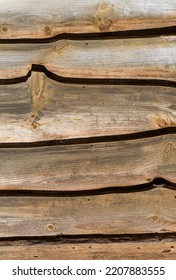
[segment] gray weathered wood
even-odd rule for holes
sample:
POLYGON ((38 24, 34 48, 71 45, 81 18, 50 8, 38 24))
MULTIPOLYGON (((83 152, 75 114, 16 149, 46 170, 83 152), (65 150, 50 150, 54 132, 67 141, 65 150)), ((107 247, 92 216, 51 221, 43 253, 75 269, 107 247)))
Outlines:
POLYGON ((176 232, 176 195, 175 190, 161 188, 157 188, 152 190, 136 192, 96 195, 56 197, 34 197, 24 196, 20 197, 0 196, 0 237, 10 237, 14 236, 18 237, 31 236, 77 235, 92 234, 124 234, 169 233, 176 232))
POLYGON ((108 187, 129 186, 151 182, 155 178, 161 177, 173 183, 176 183, 176 135, 166 135, 162 136, 142 139, 103 143, 85 144, 48 146, 28 148, 0 148, 0 190, 7 190, 25 189, 29 190, 84 190, 104 188, 108 187))
POLYGON ((83 243, 60 244, 56 242, 46 242, 48 243, 41 242, 37 245, 34 239, 34 244, 29 244, 29 242, 20 241, 16 242, 4 242, 4 244, 0 246, 0 260, 32 260, 36 259, 51 260, 105 260, 122 260, 126 259, 135 260, 176 260, 176 242, 169 241, 139 242, 141 241, 135 242, 113 243, 104 244, 96 243, 91 243, 81 244, 83 243))
POLYGON ((9 79, 24 76, 31 70, 32 64, 37 64, 45 66, 49 71, 54 73, 59 76, 75 78, 108 78, 141 79, 159 79, 176 81, 176 36, 149 38, 123 39, 99 40, 82 41, 78 40, 60 40, 60 41, 48 44, 0 44, 0 79, 9 79))
POLYGON ((164 87, 140 86, 98 85, 72 84, 65 84, 56 82, 48 78, 42 73, 32 72, 32 76, 24 83, 8 85, 0 85, 0 142, 22 142, 43 141, 45 140, 78 138, 133 133, 158 129, 176 125, 176 99, 175 88, 164 87))
POLYGON ((53 0, 52 1, 46 0, 41 1, 31 0, 23 0, 19 1, 15 0, 1 0, 0 19, 1 17, 0 34, 0 38, 8 39, 15 38, 45 38, 54 36, 63 33, 80 33, 101 32, 125 30, 132 30, 150 28, 155 28, 171 26, 175 26, 176 16, 176 4, 174 0, 120 0, 101 1, 97 0, 67 0, 63 1, 53 0))

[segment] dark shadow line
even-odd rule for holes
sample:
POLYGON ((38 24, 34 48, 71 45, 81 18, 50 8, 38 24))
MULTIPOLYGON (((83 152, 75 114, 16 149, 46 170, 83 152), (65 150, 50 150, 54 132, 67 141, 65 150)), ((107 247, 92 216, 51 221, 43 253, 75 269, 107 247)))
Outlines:
POLYGON ((0 85, 6 85, 17 84, 24 83, 28 80, 31 75, 32 70, 31 72, 30 70, 26 76, 24 76, 15 78, 1 79, 0 80, 0 85))
POLYGON ((97 136, 93 137, 77 138, 68 139, 54 140, 48 140, 33 142, 16 142, 4 143, 0 143, 0 149, 9 148, 21 149, 24 148, 35 148, 57 146, 79 145, 90 144, 101 143, 129 141, 143 139, 155 138, 156 137, 170 135, 175 135, 176 133, 176 126, 171 127, 161 128, 157 130, 140 132, 128 134, 124 134, 108 136, 97 136))
POLYGON ((71 84, 78 84, 97 85, 101 84, 106 85, 134 85, 153 86, 159 86, 172 87, 176 87, 176 82, 174 81, 167 80, 161 79, 129 79, 123 78, 125 79, 103 78, 72 78, 60 76, 54 73, 49 71, 46 67, 42 65, 32 64, 32 66, 31 71, 44 73, 47 77, 51 79, 62 83, 71 84))
POLYGON ((138 185, 128 186, 118 187, 114 186, 114 187, 110 186, 105 188, 94 189, 90 190, 82 190, 76 191, 78 190, 70 191, 57 191, 49 190, 50 191, 41 190, 0 190, 0 197, 5 196, 17 197, 21 196, 38 197, 81 197, 79 196, 85 197, 110 194, 125 194, 149 191, 156 188, 164 188, 171 189, 176 191, 176 183, 169 182, 168 180, 161 178, 156 178, 151 181, 151 182, 138 185))
POLYGON ((119 39, 138 38, 142 38, 157 37, 166 35, 167 36, 172 36, 176 35, 176 26, 169 26, 171 27, 155 28, 146 29, 134 30, 121 31, 107 32, 85 33, 65 33, 59 34, 55 36, 47 38, 37 38, 29 39, 31 38, 7 39, 0 39, 0 44, 31 44, 46 43, 55 42, 61 40, 98 40, 119 39))
POLYGON ((24 242, 28 243, 25 245, 37 245, 45 243, 47 246, 47 243, 52 244, 58 243, 63 244, 70 244, 74 243, 74 244, 97 243, 102 243, 104 244, 109 243, 113 243, 136 242, 147 242, 166 241, 164 240, 175 242, 176 240, 176 232, 167 232, 163 233, 150 233, 126 234, 92 234, 70 235, 65 235, 41 236, 24 236, 4 237, 0 238, 0 247, 4 245, 8 246, 6 242, 16 242, 15 247, 19 242, 24 242), (3 242, 6 244, 1 244, 3 242))
POLYGON ((54 80, 60 83, 67 84, 91 85, 117 85, 146 86, 167 87, 172 87, 176 88, 176 82, 164 79, 129 79, 123 78, 119 79, 109 78, 78 78, 66 77, 60 76, 49 71, 46 67, 42 65, 32 64, 31 66, 31 70, 28 72, 26 76, 14 78, 6 79, 0 79, 0 85, 17 84, 26 82, 31 75, 32 72, 37 72, 44 73, 49 79, 54 80))

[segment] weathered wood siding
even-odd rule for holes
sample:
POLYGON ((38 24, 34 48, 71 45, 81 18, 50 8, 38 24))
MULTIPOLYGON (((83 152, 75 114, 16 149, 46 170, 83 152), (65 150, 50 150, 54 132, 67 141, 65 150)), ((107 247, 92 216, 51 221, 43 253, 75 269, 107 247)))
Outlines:
POLYGON ((0 191, 0 259, 176 259, 176 92, 176 1, 150 0, 120 0, 101 1, 97 0, 75 1, 0 0, 0 20, 0 191))
POLYGON ((14 190, 18 189, 25 190, 47 190, 68 191, 89 190, 112 187, 130 186, 144 184, 151 182, 156 178, 162 178, 172 183, 176 183, 176 178, 175 174, 176 166, 176 135, 166 135, 164 136, 154 137, 135 140, 120 141, 100 143, 65 145, 44 146, 42 147, 5 148, 1 147, 0 152, 0 175, 1 179, 0 186, 0 190, 14 190))
POLYGON ((60 40, 54 43, 26 44, 0 44, 0 62, 1 66, 0 71, 0 79, 9 79, 26 76, 32 68, 32 65, 39 65, 43 66, 49 71, 61 77, 72 78, 97 78, 104 79, 108 78, 127 79, 160 79, 176 81, 176 36, 161 36, 163 37, 147 38, 123 39, 85 40, 60 40))
POLYGON ((159 239, 148 241, 135 241, 131 242, 126 240, 122 241, 116 240, 109 242, 108 244, 106 239, 96 239, 91 243, 87 243, 87 239, 81 239, 76 242, 68 243, 67 238, 65 241, 61 240, 46 241, 42 243, 41 240, 35 240, 35 244, 30 241, 2 242, 0 244, 1 248, 0 253, 0 259, 7 259, 32 260, 36 259, 63 260, 81 260, 79 259, 88 260, 92 260, 96 259, 101 260, 117 260, 122 259, 147 260, 152 259, 171 260, 175 260, 176 251, 175 244, 172 236, 171 240, 163 241, 159 239))
POLYGON ((33 236, 76 235, 101 234, 105 235, 112 234, 126 234, 173 233, 175 229, 176 218, 175 205, 176 201, 175 192, 176 191, 162 187, 151 190, 146 190, 141 192, 127 193, 120 193, 95 195, 57 197, 52 196, 44 197, 32 197, 26 196, 13 198, 8 196, 0 197, 0 212, 4 219, 0 221, 0 237, 6 237, 21 236, 25 237, 33 236), (11 207, 11 213, 8 211, 11 207))
POLYGON ((52 1, 44 0, 42 2, 34 0, 24 0, 20 1, 14 0, 1 0, 1 38, 5 39, 20 38, 46 38, 60 34, 71 33, 87 33, 104 32, 126 30, 132 30, 152 28, 166 27, 175 25, 176 17, 176 4, 174 0, 147 0, 147 2, 144 0, 110 0, 106 1, 94 0, 67 0, 63 1, 53 0, 52 1))
POLYGON ((0 143, 21 142, 31 142, 57 139, 57 140, 89 137, 121 135, 151 131, 163 128, 174 127, 176 124, 176 96, 174 87, 162 86, 152 86, 126 85, 88 84, 84 83, 76 84, 70 84, 61 82, 57 82, 49 78, 45 74, 38 72, 32 72, 27 81, 18 84, 0 85, 0 126, 1 134, 0 143))

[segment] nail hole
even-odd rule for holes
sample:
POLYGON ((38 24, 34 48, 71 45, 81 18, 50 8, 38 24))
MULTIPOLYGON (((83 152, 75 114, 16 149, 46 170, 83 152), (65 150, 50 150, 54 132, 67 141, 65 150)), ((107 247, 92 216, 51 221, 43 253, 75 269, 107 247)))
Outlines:
POLYGON ((159 217, 157 215, 153 215, 152 218, 152 219, 154 222, 158 221, 159 217))
POLYGON ((54 226, 53 224, 49 224, 48 223, 47 228, 49 231, 53 231, 55 227, 54 226))
POLYGON ((3 32, 7 32, 8 29, 7 26, 3 25, 5 26, 2 26, 1 28, 3 32))
POLYGON ((161 252, 163 253, 168 253, 172 251, 170 249, 166 249, 161 252))

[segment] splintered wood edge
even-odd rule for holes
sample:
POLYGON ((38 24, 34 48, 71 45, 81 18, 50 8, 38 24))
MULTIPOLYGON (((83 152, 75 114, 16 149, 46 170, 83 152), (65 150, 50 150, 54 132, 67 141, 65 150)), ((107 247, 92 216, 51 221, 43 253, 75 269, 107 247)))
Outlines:
POLYGON ((32 260, 36 259, 51 260, 128 260, 160 260, 176 260, 176 242, 169 241, 155 242, 133 242, 115 243, 101 244, 97 243, 75 244, 76 243, 68 244, 48 243, 40 242, 40 244, 36 244, 35 239, 33 244, 28 245, 23 242, 11 242, 10 246, 8 241, 6 245, 0 246, 0 260, 32 260))
POLYGON ((74 235, 94 235, 101 234, 105 235, 114 234, 153 234, 158 233, 163 234, 175 232, 176 210, 175 202, 176 200, 175 190, 164 188, 157 188, 147 191, 133 192, 110 194, 61 197, 52 197, 48 196, 42 197, 17 196, 13 197, 9 196, 0 196, 0 237, 14 237, 18 238, 28 236, 66 236, 70 235, 74 238, 74 235))
POLYGON ((175 88, 170 87, 166 87, 127 85, 97 85, 75 84, 68 84, 54 81, 39 72, 32 72, 28 80, 23 83, 7 85, 0 85, 0 128, 1 132, 0 143, 8 143, 19 142, 23 143, 39 141, 58 140, 90 137, 119 135, 140 132, 150 131, 162 128, 168 128, 176 125, 176 113, 175 100, 176 102, 175 88))
POLYGON ((165 0, 156 1, 148 0, 147 2, 143 0, 139 3, 135 0, 127 1, 121 0, 107 1, 91 0, 79 1, 72 1, 68 0, 62 1, 52 1, 45 0, 37 3, 35 0, 19 1, 1 0, 1 11, 0 15, 1 19, 0 32, 0 38, 3 39, 30 39, 37 39, 53 37, 59 34, 72 33, 85 33, 108 32, 127 30, 148 29, 167 27, 175 25, 176 17, 176 9, 174 1, 170 0, 165 1, 165 0))
POLYGON ((44 66, 50 72, 60 77, 69 78, 102 79, 110 78, 111 79, 132 79, 136 80, 144 79, 176 81, 176 36, 161 36, 163 37, 147 38, 125 39, 97 40, 83 41, 77 40, 62 40, 53 43, 39 44, 0 44, 0 79, 12 79, 26 76, 32 70, 32 65, 37 65, 44 66))

